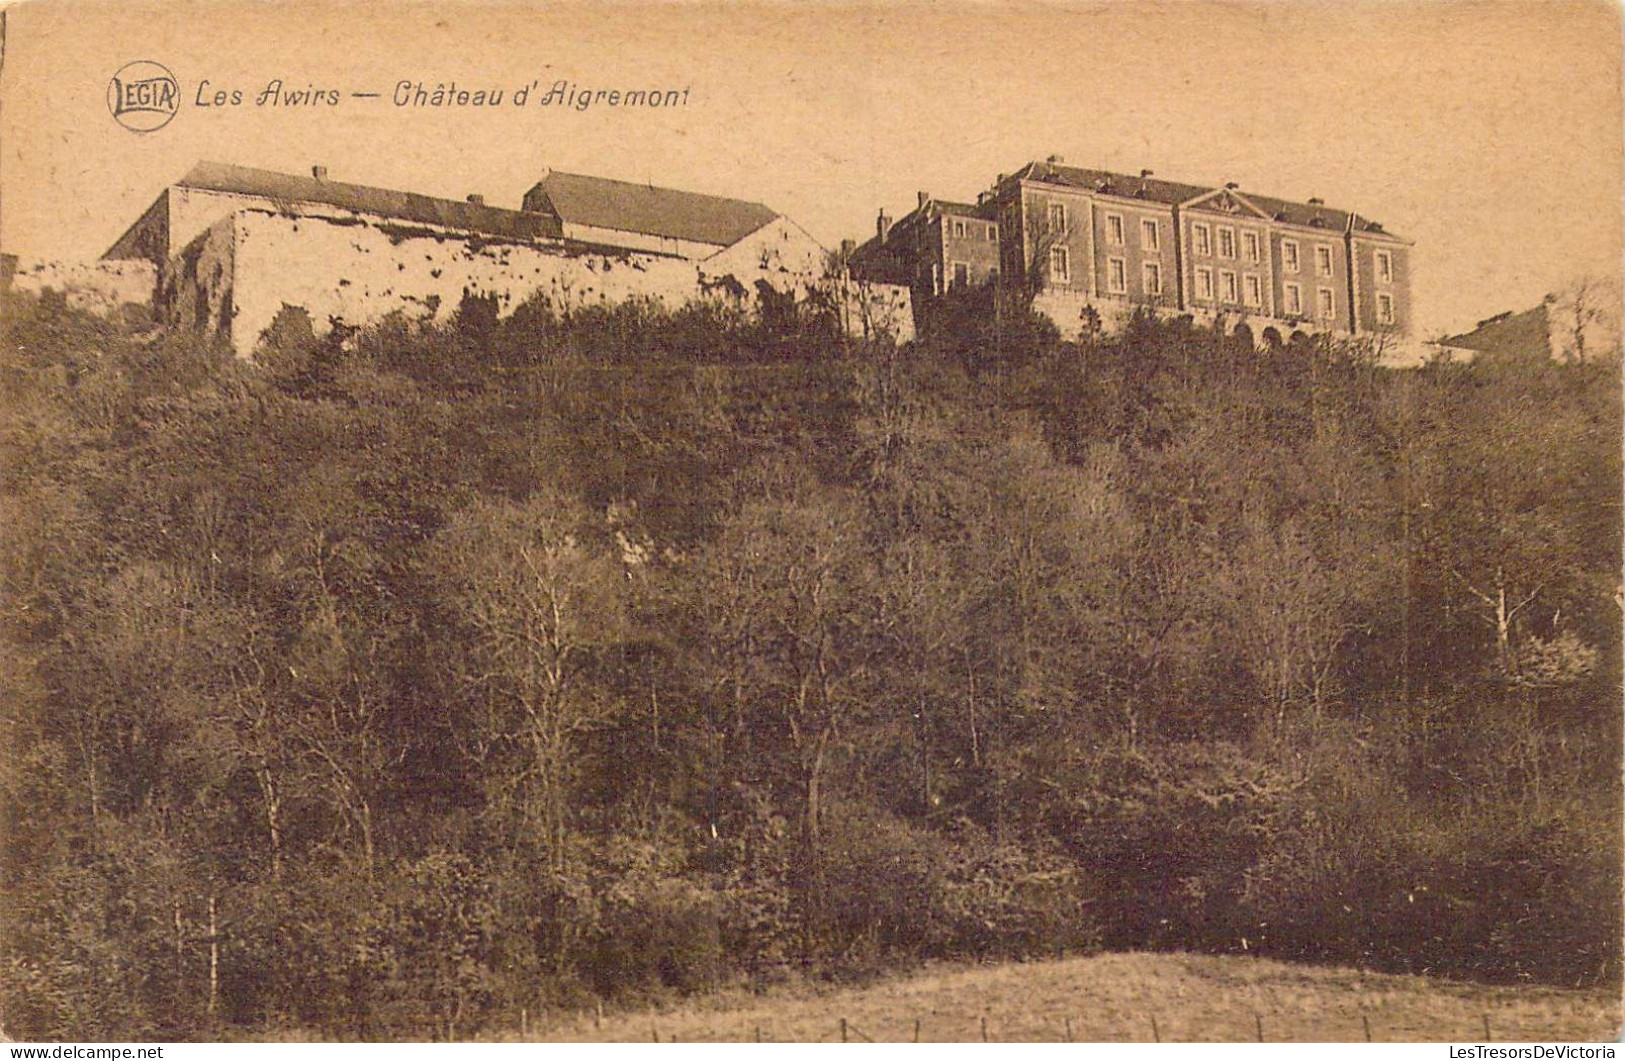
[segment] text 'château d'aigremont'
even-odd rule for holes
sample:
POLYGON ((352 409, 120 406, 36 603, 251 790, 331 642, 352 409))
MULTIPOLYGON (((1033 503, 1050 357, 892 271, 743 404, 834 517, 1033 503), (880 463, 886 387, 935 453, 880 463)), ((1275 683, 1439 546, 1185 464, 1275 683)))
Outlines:
POLYGON ((690 87, 665 84, 602 86, 585 85, 565 78, 546 83, 538 79, 507 89, 494 85, 478 85, 456 82, 433 82, 402 80, 395 83, 390 99, 396 107, 407 108, 529 107, 534 106, 586 111, 593 108, 646 109, 681 108, 689 104, 690 87))
POLYGON ((276 77, 257 89, 244 90, 202 79, 197 86, 193 103, 200 108, 254 107, 283 109, 336 108, 348 99, 374 101, 384 97, 397 108, 417 110, 544 107, 582 112, 591 109, 656 110, 688 107, 691 93, 690 86, 659 83, 597 86, 564 79, 547 82, 537 79, 515 85, 479 84, 460 81, 397 80, 388 93, 358 88, 347 92, 334 87, 292 83, 276 77))

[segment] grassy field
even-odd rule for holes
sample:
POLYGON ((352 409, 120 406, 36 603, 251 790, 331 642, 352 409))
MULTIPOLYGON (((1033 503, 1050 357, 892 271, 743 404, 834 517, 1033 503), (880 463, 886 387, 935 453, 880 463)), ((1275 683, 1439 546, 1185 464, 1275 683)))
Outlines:
POLYGON ((983 967, 941 967, 859 988, 713 997, 667 1010, 605 1015, 601 1023, 589 1016, 554 1025, 538 1038, 554 1041, 754 1041, 839 1041, 844 1017, 850 1041, 912 1041, 917 1031, 921 1041, 979 1041, 984 1035, 994 1041, 1066 1041, 1093 1041, 1255 1041, 1261 1032, 1265 1041, 1364 1041, 1368 1030, 1373 1041, 1484 1042, 1486 1018, 1494 1042, 1617 1040, 1621 1026, 1620 997, 1614 993, 1492 987, 1241 958, 1135 953, 983 967))

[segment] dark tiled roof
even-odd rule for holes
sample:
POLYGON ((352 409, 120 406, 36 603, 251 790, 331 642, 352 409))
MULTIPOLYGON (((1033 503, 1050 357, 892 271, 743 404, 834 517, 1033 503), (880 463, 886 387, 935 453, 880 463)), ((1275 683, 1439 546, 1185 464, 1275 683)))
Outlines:
POLYGON ((762 204, 597 177, 552 171, 525 195, 526 209, 551 211, 564 222, 724 246, 731 245, 777 218, 779 214, 762 204))
POLYGON ((1239 190, 1242 195, 1276 220, 1297 225, 1323 228, 1340 233, 1347 228, 1350 216, 1348 212, 1320 205, 1297 203, 1266 196, 1253 195, 1243 190, 1239 190))
POLYGON ((1386 230, 1383 225, 1376 221, 1355 213, 1353 226, 1356 233, 1363 233, 1375 236, 1405 241, 1404 237, 1399 236, 1386 230))
POLYGON ((1127 197, 1140 198, 1168 205, 1176 205, 1213 189, 1150 178, 1146 178, 1044 162, 1031 162, 1016 172, 1017 178, 1127 197))
MULTIPOLYGON (((1216 190, 1215 188, 1076 167, 1046 162, 1031 162, 1014 173, 1016 178, 1146 200, 1167 205, 1177 205, 1216 190)), ((1275 219, 1292 224, 1324 228, 1341 233, 1348 225, 1352 214, 1342 210, 1255 194, 1239 187, 1237 193, 1275 219)), ((1394 236, 1367 219, 1355 215, 1355 231, 1394 236)))
POLYGON ((931 205, 935 206, 942 214, 980 219, 986 219, 988 215, 987 207, 943 200, 932 200, 931 205))
POLYGON ((513 239, 559 238, 561 234, 557 220, 547 216, 472 203, 220 163, 200 162, 178 182, 180 186, 266 198, 288 207, 301 203, 318 203, 357 212, 513 239))

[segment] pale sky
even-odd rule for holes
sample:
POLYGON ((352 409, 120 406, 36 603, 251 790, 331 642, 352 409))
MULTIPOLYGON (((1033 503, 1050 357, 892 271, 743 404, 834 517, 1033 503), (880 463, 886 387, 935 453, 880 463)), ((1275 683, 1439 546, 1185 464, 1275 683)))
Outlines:
POLYGON ((1506 309, 1524 309, 1578 273, 1621 272, 1621 36, 1619 7, 1598 3, 1341 2, 1122 3, 568 4, 33 3, 9 6, 0 92, 0 249, 27 257, 96 258, 163 189, 202 158, 300 173, 321 162, 335 179, 459 198, 480 191, 492 205, 514 207, 546 166, 759 200, 792 217, 828 246, 870 235, 878 206, 901 216, 919 191, 969 201, 998 174, 1053 153, 1069 162, 1245 190, 1357 210, 1416 242, 1417 335, 1425 338, 1506 309), (399 80, 492 89, 563 78, 593 88, 689 87, 687 108, 629 111, 504 106, 491 111, 397 108, 387 99, 399 80), (165 129, 139 136, 115 124, 105 103, 109 77, 131 59, 157 60, 180 80, 182 109, 165 129), (251 100, 275 77, 289 88, 339 89, 339 107, 255 108, 251 100), (201 81, 248 97, 240 107, 200 108, 195 99, 201 81), (382 100, 351 99, 349 91, 383 92, 382 100))

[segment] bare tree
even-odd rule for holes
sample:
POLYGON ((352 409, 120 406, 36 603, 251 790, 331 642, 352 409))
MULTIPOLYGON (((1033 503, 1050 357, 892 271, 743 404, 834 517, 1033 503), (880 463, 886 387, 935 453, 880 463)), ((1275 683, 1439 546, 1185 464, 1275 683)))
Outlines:
POLYGON ((433 576, 445 586, 450 607, 462 626, 465 641, 461 676, 473 711, 466 730, 470 749, 487 773, 489 810, 514 813, 522 824, 535 829, 556 871, 566 864, 570 791, 578 764, 573 753, 581 736, 612 710, 613 702, 587 675, 595 654, 615 642, 625 626, 619 565, 610 550, 587 543, 588 519, 580 507, 550 494, 538 494, 523 503, 484 502, 460 514, 439 538, 430 563, 433 576))
POLYGON ((1549 299, 1552 353, 1555 358, 1569 364, 1582 365, 1601 356, 1618 357, 1621 335, 1621 290, 1617 280, 1582 275, 1549 299))

